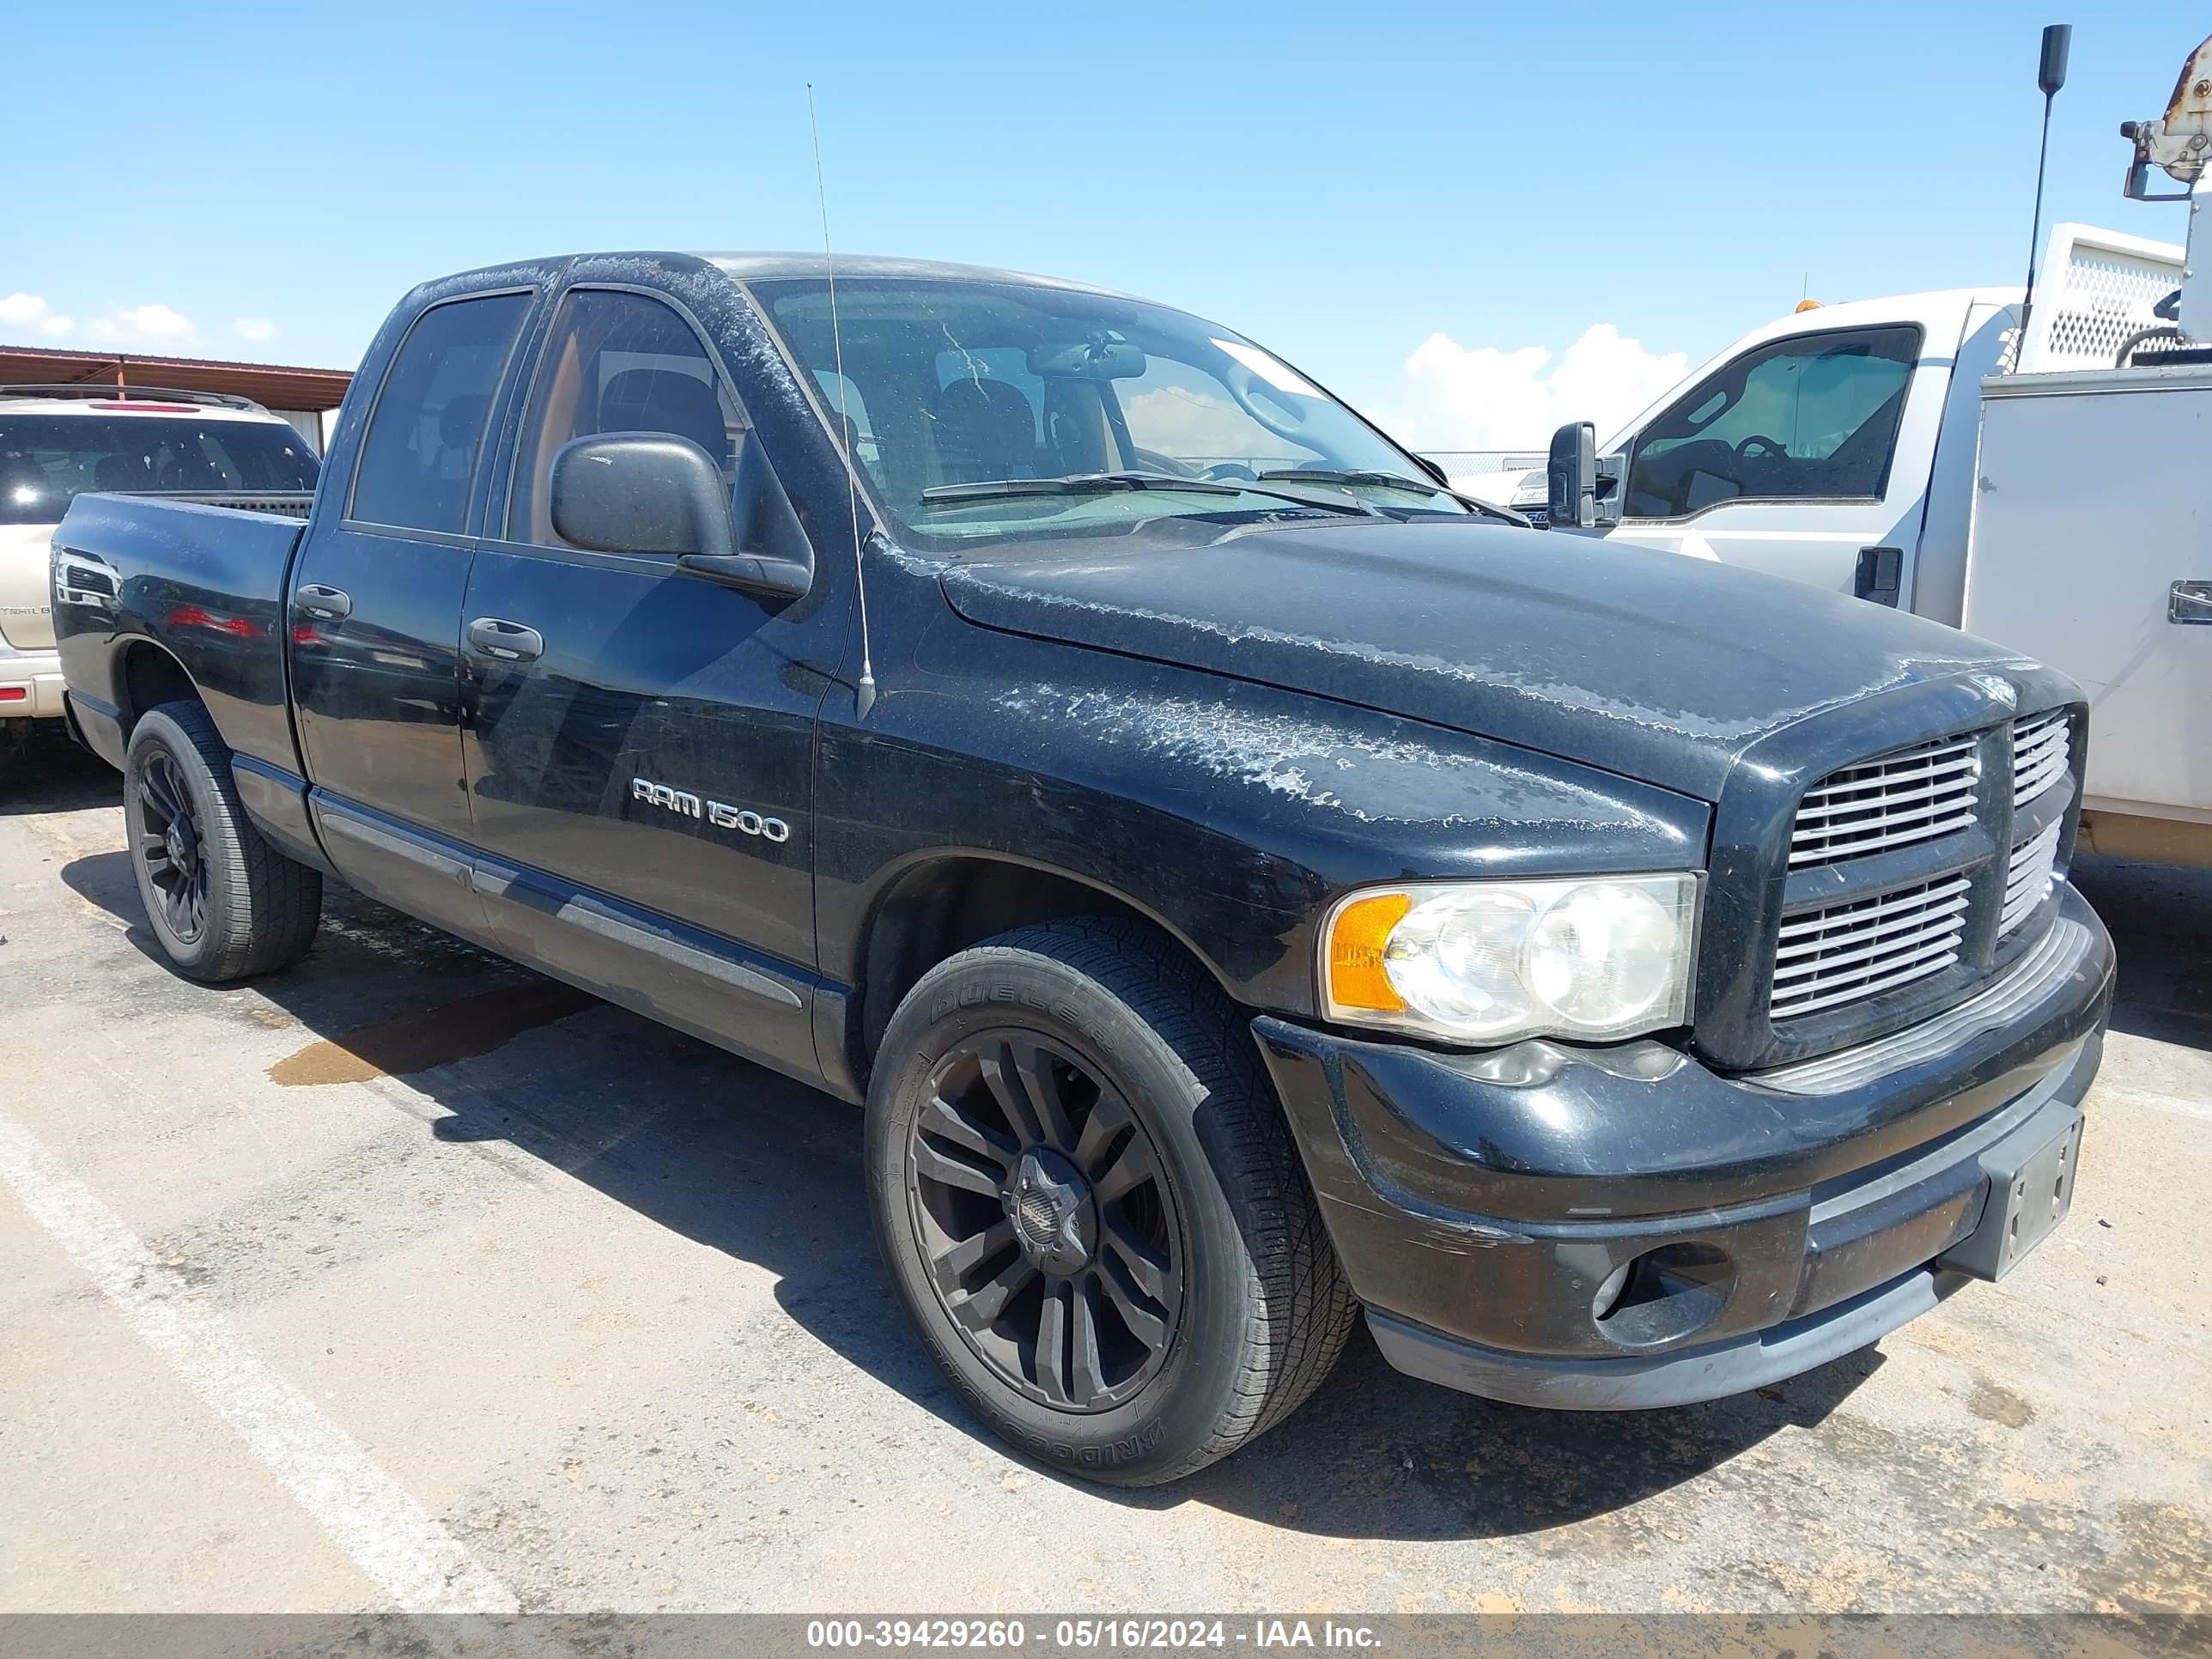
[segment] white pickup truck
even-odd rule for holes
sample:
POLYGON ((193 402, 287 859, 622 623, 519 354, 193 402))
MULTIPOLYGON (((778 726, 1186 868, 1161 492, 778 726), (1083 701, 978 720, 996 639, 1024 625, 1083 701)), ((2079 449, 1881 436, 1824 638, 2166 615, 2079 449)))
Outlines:
MULTIPOLYGON (((1782 574, 1959 626, 2058 666, 2083 685, 2092 706, 2083 844, 2119 854, 2212 864, 2212 633, 2191 627, 2212 612, 2212 365, 2115 368, 2137 334, 2160 326, 2185 273, 2181 247, 2080 225, 2054 226, 2025 339, 2018 339, 2022 292, 2016 287, 1923 293, 1802 309, 1753 331, 1689 376, 1601 447, 1588 442, 1589 522, 1563 523, 1545 472, 1454 483, 1571 530, 1782 574)), ((1553 467, 1577 430, 1571 425, 1554 443, 1553 467)))

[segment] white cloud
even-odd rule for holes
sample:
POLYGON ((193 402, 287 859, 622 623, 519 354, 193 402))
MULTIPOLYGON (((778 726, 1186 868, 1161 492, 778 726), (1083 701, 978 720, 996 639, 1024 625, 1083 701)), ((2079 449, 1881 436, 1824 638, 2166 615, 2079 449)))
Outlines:
POLYGON ((173 346, 192 343, 198 332, 191 320, 164 304, 151 303, 113 311, 93 320, 87 327, 88 337, 108 343, 133 346, 173 346))
POLYGON ((74 326, 74 319, 68 315, 53 313, 44 297, 19 292, 0 297, 0 326, 32 331, 46 338, 58 338, 69 333, 74 326))
POLYGON ((1592 325, 1560 355, 1537 345, 1507 350, 1492 346, 1467 348, 1443 332, 1433 333, 1406 361, 1407 381, 1382 420, 1401 440, 1423 450, 1544 449, 1556 427, 1571 419, 1593 421, 1601 442, 1680 378, 1689 366, 1686 353, 1653 353, 1608 322, 1592 325))
POLYGON ((243 339, 256 343, 264 343, 275 338, 279 331, 275 322, 264 318, 246 317, 235 319, 232 325, 234 331, 243 339))

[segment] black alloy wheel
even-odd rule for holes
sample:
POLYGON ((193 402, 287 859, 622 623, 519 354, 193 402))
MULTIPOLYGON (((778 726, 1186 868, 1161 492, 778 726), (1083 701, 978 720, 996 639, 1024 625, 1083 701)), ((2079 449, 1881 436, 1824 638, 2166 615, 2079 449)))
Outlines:
POLYGON ((1030 1030, 997 1027, 965 1038, 940 1056, 914 1121, 908 1152, 911 1216, 933 1289, 969 1348, 999 1379, 1030 1401, 1067 1413, 1097 1413, 1128 1402, 1157 1375, 1172 1348, 1184 1313, 1184 1222, 1152 1139, 1121 1095, 1073 1048, 1030 1030))
POLYGON ((131 726, 125 754, 124 820, 132 872, 155 938, 168 961, 185 976, 205 982, 224 982, 285 967, 307 953, 315 936, 320 910, 321 876, 317 870, 286 857, 261 834, 240 800, 233 756, 204 705, 179 699, 144 710, 131 726))
POLYGON ((139 773, 139 818, 134 846, 168 927, 179 940, 189 943, 198 940, 206 921, 210 878, 200 827, 191 805, 191 796, 169 754, 157 750, 148 754, 139 773))

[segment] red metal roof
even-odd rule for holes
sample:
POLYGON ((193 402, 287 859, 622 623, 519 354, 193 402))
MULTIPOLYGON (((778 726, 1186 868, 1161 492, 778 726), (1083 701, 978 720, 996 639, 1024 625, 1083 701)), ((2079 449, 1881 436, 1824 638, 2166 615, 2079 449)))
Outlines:
POLYGON ((228 393, 245 397, 270 408, 296 410, 328 410, 338 406, 351 377, 351 371, 141 355, 0 345, 0 384, 100 382, 228 393))

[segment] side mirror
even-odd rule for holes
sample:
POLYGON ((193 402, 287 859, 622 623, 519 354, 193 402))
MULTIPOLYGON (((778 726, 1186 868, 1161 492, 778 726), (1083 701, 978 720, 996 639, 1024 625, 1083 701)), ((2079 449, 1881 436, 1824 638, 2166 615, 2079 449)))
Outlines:
POLYGON ((1571 422, 1559 428, 1551 441, 1547 460, 1548 522, 1554 528, 1592 528, 1595 523, 1595 450, 1594 425, 1589 422, 1571 422))
POLYGON ((729 489, 715 463, 698 444, 672 434, 634 432, 598 434, 571 441, 555 457, 550 482, 551 519, 557 535, 573 545, 604 551, 674 556, 684 569, 755 593, 787 598, 803 594, 811 584, 811 571, 805 562, 742 549, 729 489))
POLYGON ((1570 422, 1557 429, 1551 442, 1547 469, 1548 523, 1553 528, 1585 529, 1618 522, 1621 515, 1620 475, 1625 469, 1623 456, 1613 455, 1601 459, 1595 454, 1595 428, 1590 422, 1570 422))

